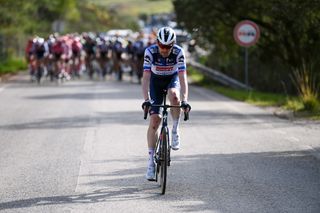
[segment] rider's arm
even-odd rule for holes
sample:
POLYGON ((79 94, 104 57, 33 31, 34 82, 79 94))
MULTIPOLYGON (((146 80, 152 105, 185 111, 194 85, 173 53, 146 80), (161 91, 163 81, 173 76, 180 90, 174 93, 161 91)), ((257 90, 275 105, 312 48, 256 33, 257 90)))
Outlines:
POLYGON ((143 72, 142 83, 142 91, 144 100, 149 100, 149 88, 150 80, 151 72, 145 72, 147 71, 143 72))
POLYGON ((148 100, 149 100, 149 89, 151 74, 152 59, 152 55, 151 55, 149 50, 147 49, 146 48, 144 55, 143 72, 142 83, 142 87, 143 97, 145 101, 148 100))
POLYGON ((180 73, 178 74, 181 88, 181 101, 188 101, 188 87, 187 76, 186 71, 182 72, 178 72, 180 73))
POLYGON ((186 66, 185 55, 183 50, 182 48, 178 56, 178 73, 181 89, 181 101, 188 101, 188 86, 187 75, 186 66))

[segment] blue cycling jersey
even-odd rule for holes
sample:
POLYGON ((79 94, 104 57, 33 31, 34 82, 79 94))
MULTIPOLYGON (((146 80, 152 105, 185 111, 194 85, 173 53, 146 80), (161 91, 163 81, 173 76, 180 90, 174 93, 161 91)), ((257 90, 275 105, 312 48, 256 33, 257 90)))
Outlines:
MULTIPOLYGON (((152 104, 161 104, 163 100, 163 90, 166 89, 175 88, 180 89, 180 84, 178 76, 178 72, 185 72, 186 68, 185 55, 183 50, 179 45, 174 45, 169 56, 167 57, 162 57, 159 51, 159 47, 156 45, 152 45, 145 50, 144 59, 144 72, 151 72, 150 83, 149 87, 150 91, 149 92, 152 104)), ((158 107, 152 107, 149 114, 160 114, 160 108, 158 107)))
POLYGON ((160 51, 159 53, 159 48, 156 44, 149 47, 145 50, 144 60, 144 64, 143 67, 145 72, 151 72, 157 76, 167 76, 175 74, 179 72, 184 72, 186 71, 186 67, 185 56, 183 49, 179 46, 178 45, 174 45, 169 56, 165 58, 161 56, 160 51))

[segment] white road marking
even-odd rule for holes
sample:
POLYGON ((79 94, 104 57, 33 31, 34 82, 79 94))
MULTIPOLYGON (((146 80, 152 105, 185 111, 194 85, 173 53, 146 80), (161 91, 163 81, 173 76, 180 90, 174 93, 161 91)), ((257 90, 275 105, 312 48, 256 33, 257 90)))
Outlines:
POLYGON ((85 188, 85 183, 89 182, 90 176, 88 176, 88 172, 90 172, 90 165, 89 163, 90 161, 93 157, 94 150, 93 145, 95 137, 96 129, 94 128, 89 128, 86 134, 85 139, 83 151, 83 154, 81 158, 80 168, 78 176, 77 183, 75 190, 75 192, 80 192, 87 188, 85 188))
MULTIPOLYGON (((77 184, 75 188, 75 192, 81 192, 85 191, 89 189, 89 188, 88 184, 86 187, 86 185, 90 180, 90 176, 88 176, 88 174, 91 170, 90 169, 90 160, 92 160, 94 156, 94 142, 96 135, 96 133, 97 129, 94 124, 94 127, 89 127, 87 130, 86 135, 84 141, 83 154, 80 159, 81 159, 79 172, 77 182, 77 184)), ((94 120, 94 115, 90 113, 89 118, 89 123, 92 124, 98 122, 94 120)))
POLYGON ((287 137, 286 139, 292 142, 297 142, 301 141, 297 138, 293 136, 289 136, 291 137, 287 137))

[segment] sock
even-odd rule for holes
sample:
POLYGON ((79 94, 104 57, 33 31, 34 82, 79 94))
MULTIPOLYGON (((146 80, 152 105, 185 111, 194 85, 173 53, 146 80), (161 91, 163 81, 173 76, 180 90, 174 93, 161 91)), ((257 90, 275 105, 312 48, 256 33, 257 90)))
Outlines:
POLYGON ((153 148, 149 148, 148 154, 149 152, 149 158, 148 165, 153 165, 154 163, 153 159, 154 149, 153 148))
POLYGON ((173 123, 172 132, 176 132, 175 133, 178 131, 179 123, 179 119, 180 121, 179 117, 177 120, 173 120, 173 123))

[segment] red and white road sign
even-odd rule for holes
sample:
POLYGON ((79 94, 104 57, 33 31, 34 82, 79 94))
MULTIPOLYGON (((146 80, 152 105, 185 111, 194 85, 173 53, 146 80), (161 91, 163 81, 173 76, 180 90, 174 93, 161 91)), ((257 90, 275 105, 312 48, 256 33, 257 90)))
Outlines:
POLYGON ((248 20, 245 20, 240 22, 235 26, 233 34, 234 34, 234 38, 239 45, 241 46, 248 47, 254 45, 258 40, 260 36, 260 31, 258 25, 253 22, 248 20))

